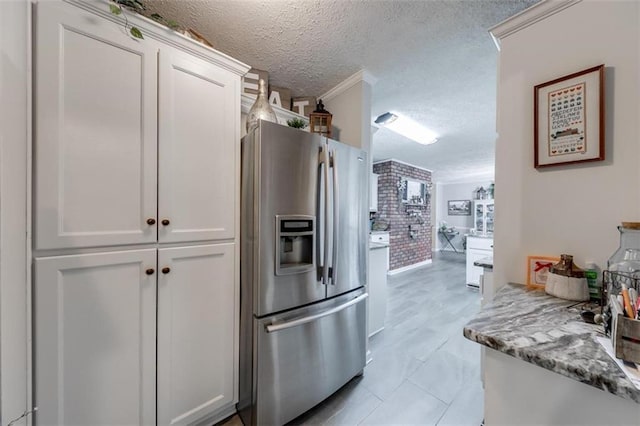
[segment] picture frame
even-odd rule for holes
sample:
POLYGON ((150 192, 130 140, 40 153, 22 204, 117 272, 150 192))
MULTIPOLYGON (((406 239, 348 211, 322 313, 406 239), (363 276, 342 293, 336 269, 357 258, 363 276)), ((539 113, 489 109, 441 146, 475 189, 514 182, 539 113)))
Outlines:
POLYGON ((470 216, 472 212, 472 204, 471 200, 448 200, 448 207, 447 211, 449 216, 470 216))
POLYGON ((568 164, 605 160, 605 152, 604 63, 603 64, 534 86, 534 168, 540 168, 568 164))
POLYGON ((534 288, 545 288, 546 283, 549 271, 552 265, 560 261, 560 257, 531 255, 527 257, 527 275, 526 286, 534 288))

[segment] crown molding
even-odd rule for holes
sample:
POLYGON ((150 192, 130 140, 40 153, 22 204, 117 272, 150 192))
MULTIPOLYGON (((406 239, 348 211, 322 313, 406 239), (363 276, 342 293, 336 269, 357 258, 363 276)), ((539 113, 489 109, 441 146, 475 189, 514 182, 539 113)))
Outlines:
POLYGON ((544 0, 532 6, 500 23, 490 28, 489 31, 498 50, 501 51, 501 40, 537 22, 545 19, 569 7, 582 1, 583 0, 544 0))
POLYGON ((346 91, 359 82, 363 81, 373 86, 377 82, 377 78, 376 78, 368 71, 363 69, 357 72, 325 93, 319 96, 318 99, 325 101, 331 100, 340 94, 346 91))
MULTIPOLYGON (((234 58, 189 38, 158 23, 134 12, 127 10, 127 18, 129 25, 139 27, 142 31, 145 38, 150 38, 187 52, 194 56, 217 65, 242 77, 251 67, 241 62, 234 58)), ((114 22, 114 24, 124 26, 125 20, 121 15, 117 16, 110 12, 109 7, 109 1, 105 0, 63 0, 66 2, 107 20, 114 22)))

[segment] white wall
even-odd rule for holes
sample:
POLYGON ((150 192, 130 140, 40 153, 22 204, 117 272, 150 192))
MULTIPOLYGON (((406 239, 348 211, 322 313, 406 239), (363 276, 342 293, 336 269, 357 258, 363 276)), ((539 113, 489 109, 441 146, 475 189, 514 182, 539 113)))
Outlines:
POLYGON ((573 254, 578 265, 593 259, 601 268, 618 245, 619 237, 616 227, 622 221, 640 221, 640 135, 638 130, 639 116, 639 3, 635 1, 594 1, 584 0, 502 38, 499 65, 498 110, 498 139, 496 145, 496 225, 494 239, 495 285, 499 287, 507 282, 523 282, 525 278, 524 264, 527 255, 557 255, 564 253, 573 254), (603 63, 606 67, 606 161, 536 170, 533 166, 533 86, 541 83, 597 65, 603 63))
MULTIPOLYGON (((0 0, 0 404, 1 424, 5 425, 22 414, 30 403, 30 378, 29 374, 30 348, 28 341, 30 323, 28 273, 27 259, 28 255, 27 178, 27 157, 30 151, 29 112, 30 107, 29 96, 30 64, 28 47, 30 43, 29 4, 28 0, 0 0)), ((24 420, 13 424, 24 425, 24 420)))
POLYGON ((455 226, 461 233, 453 239, 453 243, 458 250, 462 250, 462 236, 474 227, 473 220, 473 213, 469 216, 452 216, 448 215, 448 200, 475 200, 475 191, 481 186, 486 189, 490 186, 491 181, 479 181, 477 182, 455 183, 438 183, 436 186, 436 212, 434 224, 435 230, 436 249, 440 251, 446 244, 446 250, 453 250, 446 243, 443 236, 437 234, 437 229, 439 228, 442 221, 447 222, 448 226, 455 226))
POLYGON ((332 113, 333 138, 347 144, 363 149, 369 153, 371 152, 370 146, 371 142, 371 101, 372 89, 370 84, 364 80, 360 80, 344 90, 327 99, 322 99, 326 109, 332 113))

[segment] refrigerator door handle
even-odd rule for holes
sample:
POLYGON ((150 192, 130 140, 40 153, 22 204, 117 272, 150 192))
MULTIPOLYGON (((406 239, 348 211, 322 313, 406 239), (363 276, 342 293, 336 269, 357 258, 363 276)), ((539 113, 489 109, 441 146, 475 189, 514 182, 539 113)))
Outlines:
POLYGON ((352 299, 345 303, 338 306, 316 314, 286 322, 278 324, 267 325, 265 328, 267 333, 271 333, 302 325, 339 312, 364 300, 368 297, 368 293, 365 293, 353 299, 352 299))
POLYGON ((329 172, 330 162, 328 144, 323 147, 323 161, 325 165, 324 170, 324 243, 323 272, 323 282, 325 285, 329 283, 329 244, 329 235, 328 231, 329 225, 329 172))
POLYGON ((320 148, 318 166, 318 187, 317 191, 318 197, 317 202, 319 215, 317 223, 322 225, 322 237, 321 239, 319 229, 316 233, 316 251, 318 270, 318 279, 324 285, 328 284, 329 278, 329 269, 328 262, 329 248, 328 244, 329 206, 328 202, 329 198, 329 175, 328 169, 330 165, 328 146, 325 145, 320 148), (324 179, 324 212, 321 207, 323 198, 321 190, 324 179), (321 260, 321 254, 321 240, 323 244, 323 256, 321 260))
POLYGON ((336 152, 335 148, 332 153, 331 163, 333 170, 333 236, 332 257, 332 261, 330 269, 331 282, 332 286, 336 284, 337 274, 337 263, 339 247, 339 241, 338 237, 339 229, 339 193, 338 170, 336 152))

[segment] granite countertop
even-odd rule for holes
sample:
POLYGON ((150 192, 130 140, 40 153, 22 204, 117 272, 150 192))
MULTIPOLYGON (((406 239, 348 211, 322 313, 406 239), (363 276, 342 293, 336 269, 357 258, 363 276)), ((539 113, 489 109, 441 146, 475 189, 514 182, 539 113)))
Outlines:
POLYGON ((466 233, 468 234, 463 234, 468 238, 478 238, 489 239, 493 239, 493 235, 481 235, 466 233))
POLYGON ((604 336, 601 325, 587 324, 581 320, 576 302, 569 301, 549 296, 542 290, 533 290, 521 285, 507 284, 496 293, 492 302, 484 307, 464 328, 464 337, 498 351, 629 400, 640 404, 640 392, 624 374, 595 339, 596 336, 604 336))
POLYGON ((493 269, 493 257, 489 256, 490 257, 485 257, 478 260, 474 261, 474 265, 477 266, 482 267, 486 269, 493 269))

